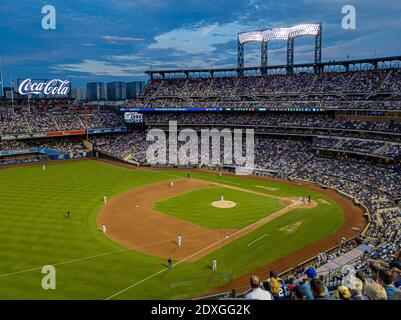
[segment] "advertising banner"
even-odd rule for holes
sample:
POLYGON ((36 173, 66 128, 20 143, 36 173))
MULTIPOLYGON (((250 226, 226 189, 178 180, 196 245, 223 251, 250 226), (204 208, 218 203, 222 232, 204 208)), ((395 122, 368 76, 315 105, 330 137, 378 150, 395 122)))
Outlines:
POLYGON ((1 136, 1 140, 5 141, 8 140, 17 140, 35 138, 42 138, 47 136, 46 133, 35 133, 33 134, 24 133, 20 134, 9 134, 3 135, 1 136))
POLYGON ((85 130, 75 130, 71 131, 65 131, 51 132, 47 132, 46 135, 48 137, 57 137, 62 136, 79 135, 83 135, 85 134, 85 130))
POLYGON ((88 132, 89 135, 94 134, 105 133, 109 133, 126 132, 127 130, 127 128, 125 127, 119 127, 117 128, 103 128, 93 129, 89 129, 88 132))
POLYGON ((58 155, 63 153, 57 151, 45 148, 27 148, 29 149, 12 150, 8 150, 0 151, 0 156, 11 156, 16 155, 31 154, 36 153, 48 155, 58 155))

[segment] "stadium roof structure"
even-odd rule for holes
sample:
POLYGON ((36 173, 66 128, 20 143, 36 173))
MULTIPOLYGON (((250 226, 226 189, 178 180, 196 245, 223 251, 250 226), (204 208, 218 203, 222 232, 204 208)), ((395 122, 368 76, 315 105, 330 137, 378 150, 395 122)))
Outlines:
POLYGON ((288 72, 291 73, 294 62, 294 40, 299 37, 314 36, 315 38, 315 63, 321 63, 322 41, 322 27, 321 23, 310 23, 308 24, 301 24, 288 27, 277 27, 261 30, 246 32, 242 32, 238 34, 238 69, 243 69, 245 57, 244 48, 245 44, 252 42, 256 42, 261 43, 261 63, 262 73, 268 66, 268 43, 272 41, 281 40, 287 40, 287 64, 288 72))
POLYGON ((269 66, 265 68, 259 67, 225 68, 187 69, 161 70, 150 70, 145 72, 151 79, 180 78, 201 78, 216 77, 239 76, 266 76, 272 74, 287 74, 294 72, 299 73, 303 72, 312 73, 338 72, 357 71, 396 68, 401 68, 401 56, 394 56, 390 57, 371 58, 350 60, 335 61, 331 61, 316 63, 312 63, 296 64, 292 66, 291 72, 288 69, 288 65, 283 65, 269 66))

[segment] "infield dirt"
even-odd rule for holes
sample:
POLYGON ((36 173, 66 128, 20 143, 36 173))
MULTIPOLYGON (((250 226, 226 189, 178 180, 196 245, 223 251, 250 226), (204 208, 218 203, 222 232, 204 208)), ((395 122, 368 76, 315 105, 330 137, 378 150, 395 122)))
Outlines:
POLYGON ((97 219, 98 226, 105 224, 107 228, 107 236, 116 242, 128 248, 156 256, 178 260, 195 261, 236 239, 285 214, 295 208, 311 208, 317 206, 316 202, 308 203, 300 203, 293 199, 282 198, 222 184, 214 183, 196 179, 179 179, 174 181, 174 188, 168 182, 156 183, 131 190, 112 199, 101 210, 97 219), (154 204, 160 201, 175 197, 179 195, 207 187, 207 188, 224 187, 276 199, 283 202, 284 208, 240 230, 230 229, 209 229, 153 210, 154 204), (177 245, 177 235, 183 236, 182 246, 177 245))

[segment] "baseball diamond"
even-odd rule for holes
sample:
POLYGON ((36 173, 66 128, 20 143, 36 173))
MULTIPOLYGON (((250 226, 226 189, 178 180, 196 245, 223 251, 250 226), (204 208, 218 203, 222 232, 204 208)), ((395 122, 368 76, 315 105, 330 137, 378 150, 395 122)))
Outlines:
POLYGON ((214 171, 190 170, 191 178, 187 179, 187 170, 142 169, 111 162, 88 160, 77 160, 72 162, 48 163, 45 174, 41 165, 15 167, 1 170, 1 212, 4 222, 1 227, 2 253, 9 258, 1 262, 0 283, 8 292, 0 292, 4 298, 45 298, 54 297, 53 293, 34 288, 42 265, 52 264, 57 267, 61 289, 57 291, 57 298, 106 298, 128 285, 164 270, 167 257, 173 257, 175 273, 162 273, 113 298, 118 299, 172 299, 198 296, 219 286, 241 283, 247 273, 286 258, 288 265, 296 264, 326 248, 335 245, 344 237, 351 238, 358 234, 351 227, 363 228, 366 223, 361 209, 332 191, 318 188, 310 184, 255 177, 240 177, 230 174, 220 175, 214 171), (211 199, 218 199, 222 193, 237 203, 236 207, 222 211, 211 206, 211 199), (217 257, 221 271, 211 278, 207 266, 213 257, 217 257), (294 199, 309 193, 313 199, 324 199, 326 203, 299 203, 294 199), (249 251, 248 244, 267 232, 270 236, 249 251), (284 233, 281 228, 299 222, 303 222, 293 234, 284 233), (157 293, 147 289, 161 281, 165 284, 157 293), (183 245, 178 248, 175 237, 182 233, 183 245), (106 238, 98 230, 104 223, 107 227, 106 238), (64 207, 72 213, 70 218, 63 217, 64 207), (79 294, 72 282, 79 282, 81 287, 79 294), (105 206, 102 199, 105 193, 110 199, 105 206), (22 254, 26 258, 24 264, 17 264, 22 254), (23 290, 30 283, 32 291, 23 290), (169 187, 173 179, 175 188, 169 187), (262 252, 269 252, 269 256, 264 256, 262 252))
MULTIPOLYGON (((237 314, 241 320, 273 313, 269 306, 277 305, 281 314, 306 314, 294 300, 354 300, 401 300, 401 82, 400 1, 325 1, 319 0, 121 1, 53 1, 1 0, 0 9, 0 123, 0 300, 103 300, 101 306, 87 309, 104 315, 109 307, 123 304, 105 300, 130 300, 128 315, 142 320, 193 317, 197 307, 202 318, 244 307, 249 314, 237 314), (286 301, 296 307, 288 310, 276 301, 286 301), (251 300, 272 300, 262 304, 251 300)), ((40 314, 63 315, 77 310, 63 306, 53 314, 43 307, 40 314)), ((14 316, 21 310, 31 311, 31 306, 12 309, 14 316)))

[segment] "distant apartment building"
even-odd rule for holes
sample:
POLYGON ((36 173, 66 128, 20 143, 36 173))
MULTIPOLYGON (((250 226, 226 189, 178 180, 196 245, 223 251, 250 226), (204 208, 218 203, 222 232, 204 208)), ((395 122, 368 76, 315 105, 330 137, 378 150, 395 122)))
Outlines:
POLYGON ((84 88, 72 88, 71 91, 71 98, 76 99, 74 100, 82 101, 86 100, 86 89, 84 88))
POLYGON ((141 81, 134 81, 126 84, 126 95, 127 99, 133 99, 143 94, 145 86, 145 82, 141 81))
POLYGON ((124 82, 110 82, 112 83, 107 83, 107 100, 110 101, 118 101, 125 100, 127 96, 126 91, 126 83, 124 82))
POLYGON ((102 82, 95 82, 91 83, 88 83, 86 89, 86 97, 88 101, 97 101, 106 100, 106 88, 104 83, 102 82))
POLYGON ((3 99, 6 100, 12 100, 13 98, 16 99, 17 97, 17 92, 11 87, 4 87, 3 90, 3 99))

